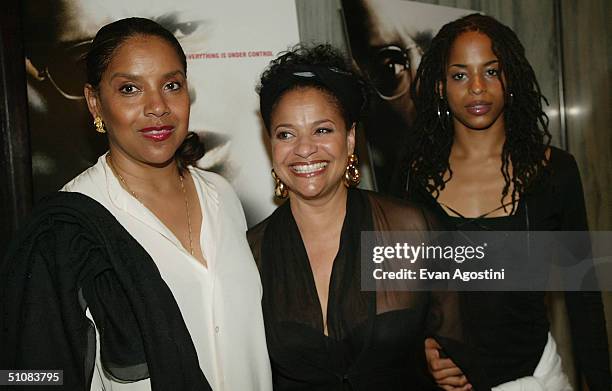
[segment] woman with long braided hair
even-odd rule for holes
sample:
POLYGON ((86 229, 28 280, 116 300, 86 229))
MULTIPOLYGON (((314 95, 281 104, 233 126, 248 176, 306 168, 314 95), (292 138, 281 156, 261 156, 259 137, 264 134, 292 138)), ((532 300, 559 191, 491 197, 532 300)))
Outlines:
MULTIPOLYGON (((451 229, 505 231, 588 231, 582 186, 576 162, 571 155, 550 145, 551 136, 548 130, 548 119, 542 108, 542 95, 533 70, 525 56, 525 50, 514 32, 493 18, 478 14, 472 14, 445 25, 436 36, 422 59, 411 90, 417 113, 413 138, 407 150, 404 170, 405 197, 429 205, 451 229)), ((499 385, 527 389, 566 390, 570 386, 561 368, 554 341, 550 335, 544 292, 461 292, 460 307, 465 342, 474 353, 472 365, 463 365, 459 356, 446 358, 435 340, 426 340, 426 352, 430 370, 439 386, 446 390, 489 389, 499 385)), ((567 292, 565 295, 577 367, 584 374, 591 390, 610 390, 610 376, 607 339, 600 292, 567 292)))

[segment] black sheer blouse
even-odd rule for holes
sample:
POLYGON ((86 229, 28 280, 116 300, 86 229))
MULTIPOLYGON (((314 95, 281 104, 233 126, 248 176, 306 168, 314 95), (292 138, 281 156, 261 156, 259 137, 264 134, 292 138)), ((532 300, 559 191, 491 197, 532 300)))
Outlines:
POLYGON ((261 276, 264 292, 262 301, 268 347, 272 365, 274 390, 421 390, 434 388, 426 372, 423 344, 429 309, 434 300, 428 292, 369 292, 361 290, 360 251, 361 231, 397 231, 401 230, 424 231, 432 228, 433 220, 422 208, 364 191, 350 189, 347 200, 347 211, 342 230, 339 250, 335 259, 331 275, 327 310, 328 336, 324 334, 323 318, 307 253, 288 202, 277 209, 272 215, 249 231, 248 236, 261 276))
MULTIPOLYGON (((478 371, 470 380, 476 389, 485 389, 518 378, 532 375, 546 345, 549 326, 544 292, 460 292, 462 327, 466 344, 471 350, 466 366, 478 366, 478 371)), ((541 177, 521 199, 515 214, 505 217, 493 217, 467 218, 449 216, 433 197, 425 189, 412 186, 408 186, 407 199, 427 205, 435 214, 437 218, 451 229, 467 230, 516 231, 584 231, 588 230, 582 186, 576 162, 570 154, 553 147, 550 156, 550 174, 541 177)), ((591 390, 610 390, 610 374, 607 336, 601 296, 600 292, 566 292, 565 297, 577 366, 584 374, 591 390)))

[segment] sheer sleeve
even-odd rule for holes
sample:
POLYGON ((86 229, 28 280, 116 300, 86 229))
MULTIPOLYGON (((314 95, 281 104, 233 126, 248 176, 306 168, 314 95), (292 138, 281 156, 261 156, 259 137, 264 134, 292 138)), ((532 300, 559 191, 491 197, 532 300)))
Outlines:
MULTIPOLYGON (((376 229, 384 231, 420 231, 425 232, 447 230, 438 217, 421 203, 406 202, 378 196, 372 201, 372 212, 376 229)), ((464 340, 460 316, 459 296, 457 292, 440 291, 430 293, 430 302, 426 327, 427 336, 446 338, 460 342, 464 340)))
MULTIPOLYGON (((414 300, 418 297, 428 296, 425 323, 424 337, 433 337, 442 347, 442 353, 450 357, 461 369, 475 387, 480 390, 490 389, 481 370, 481 366, 477 364, 475 352, 471 351, 463 331, 461 316, 460 293, 451 291, 417 292, 397 291, 385 292, 384 296, 378 291, 378 307, 383 308, 393 302, 402 300, 406 301, 408 297, 414 300)), ((418 231, 423 233, 424 240, 430 240, 430 231, 447 231, 446 227, 441 223, 439 218, 426 207, 424 203, 404 202, 393 199, 377 196, 372 198, 372 212, 375 226, 378 231, 418 231)), ((420 347, 424 354, 424 340, 420 347)), ((443 240, 438 237, 436 241, 443 240)), ((430 377, 428 373, 424 376, 430 377)))
POLYGON ((261 270, 261 266, 262 258, 261 254, 262 250, 262 244, 264 236, 265 231, 268 224, 269 219, 266 219, 248 230, 247 233, 247 239, 253 255, 255 261, 259 270, 261 270))
MULTIPOLYGON (((570 324, 574 353, 576 357, 576 364, 585 377, 590 390, 609 390, 611 378, 607 334, 601 293, 597 291, 565 292, 565 298, 570 324)), ((560 206, 562 213, 562 231, 587 231, 588 227, 583 189, 577 165, 572 155, 562 156, 561 161, 554 174, 556 179, 555 192, 560 195, 560 206)))
POLYGON ((372 208, 372 212, 375 228, 381 231, 442 231, 446 228, 426 204, 420 200, 416 202, 409 202, 394 198, 377 195, 373 193, 368 193, 372 208))
MULTIPOLYGON (((445 290, 431 292, 429 310, 425 328, 427 337, 434 338, 442 348, 441 355, 451 358, 464 374, 475 389, 480 390, 490 390, 492 385, 488 375, 486 377, 483 362, 483 356, 469 336, 474 330, 464 330, 465 321, 462 307, 469 304, 461 292, 445 290)), ((406 199, 418 205, 422 205, 423 213, 431 230, 446 231, 455 231, 453 224, 442 212, 434 197, 423 188, 406 180, 404 195, 406 199)))

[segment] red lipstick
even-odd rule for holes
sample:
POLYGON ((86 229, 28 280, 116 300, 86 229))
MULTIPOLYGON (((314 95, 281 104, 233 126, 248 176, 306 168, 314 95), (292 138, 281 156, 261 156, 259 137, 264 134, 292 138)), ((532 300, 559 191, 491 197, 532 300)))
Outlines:
POLYGON ((157 142, 163 141, 169 138, 172 134, 174 130, 174 126, 168 125, 156 127, 149 127, 143 128, 139 131, 145 138, 150 139, 157 142))

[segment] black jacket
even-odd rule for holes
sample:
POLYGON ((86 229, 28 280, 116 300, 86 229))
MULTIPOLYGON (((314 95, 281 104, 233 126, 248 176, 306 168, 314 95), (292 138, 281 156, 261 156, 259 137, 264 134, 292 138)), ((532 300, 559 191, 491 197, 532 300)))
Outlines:
POLYGON ((150 256, 102 205, 81 193, 63 193, 52 194, 38 205, 29 221, 12 244, 0 268, 0 369, 63 369, 63 390, 89 390, 95 361, 96 337, 94 325, 85 315, 86 308, 90 309, 99 330, 102 362, 105 370, 112 376, 123 381, 134 381, 150 377, 152 390, 211 390, 200 368, 195 349, 177 304, 150 256))

